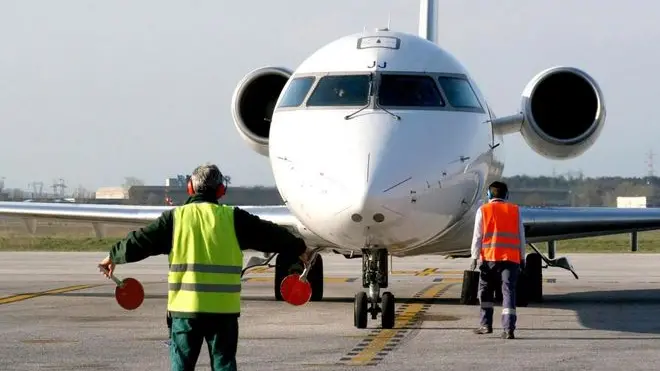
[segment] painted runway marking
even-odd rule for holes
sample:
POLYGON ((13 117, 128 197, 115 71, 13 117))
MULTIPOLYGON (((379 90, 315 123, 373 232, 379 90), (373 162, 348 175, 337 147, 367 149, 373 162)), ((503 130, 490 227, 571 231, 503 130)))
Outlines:
POLYGON ((269 267, 254 267, 256 268, 251 268, 248 272, 252 274, 253 273, 258 273, 256 274, 263 273, 268 273, 273 271, 273 269, 269 267))
POLYGON ((390 273, 393 275, 414 275, 421 271, 415 270, 394 270, 390 273))
MULTIPOLYGON (((358 279, 355 277, 324 277, 324 283, 344 283, 353 282, 358 279)), ((274 278, 272 277, 244 277, 241 282, 273 282, 274 278)))
POLYGON ((336 363, 338 365, 358 365, 375 366, 386 356, 395 349, 398 345, 410 331, 410 327, 421 320, 422 316, 431 306, 430 304, 413 303, 414 299, 425 298, 429 299, 440 297, 456 284, 438 283, 430 286, 414 295, 413 300, 408 301, 398 306, 394 328, 392 329, 374 329, 355 347, 336 363))
MULTIPOLYGON (((394 270, 390 273, 393 275, 406 275, 417 276, 440 275, 462 275, 464 270, 442 270, 438 268, 425 268, 420 270, 394 270)), ((245 273, 252 274, 262 274, 273 273, 274 269, 270 267, 256 267, 250 269, 245 273)))
POLYGON ((463 270, 442 270, 438 268, 425 268, 421 270, 395 270, 390 273, 393 275, 411 275, 418 276, 439 275, 458 275, 463 276, 463 270))
POLYGON ((71 286, 44 291, 43 292, 19 294, 0 298, 0 305, 4 304, 8 304, 33 298, 55 294, 63 293, 67 292, 80 290, 93 287, 102 286, 100 285, 74 285, 76 286, 71 286))
MULTIPOLYGON (((462 278, 454 277, 448 278, 442 277, 438 277, 433 279, 433 282, 445 282, 462 283, 463 279, 462 278)), ((548 283, 556 283, 557 280, 554 278, 546 278, 548 279, 543 279, 543 282, 548 283)))
POLYGON ((453 277, 448 278, 444 277, 436 277, 438 278, 434 278, 432 282, 436 282, 455 283, 461 283, 463 282, 463 278, 453 277))
MULTIPOLYGON (((349 283, 357 281, 360 278, 356 277, 325 277, 324 280, 325 283, 349 283)), ((269 283, 273 282, 274 277, 264 276, 257 276, 253 277, 246 277, 242 278, 242 282, 248 282, 253 283, 257 282, 262 283, 269 283)), ((434 277, 431 281, 437 283, 441 282, 448 283, 462 283, 463 279, 462 277, 434 277)), ((420 271, 417 276, 421 277, 433 275, 437 275, 437 273, 428 271, 426 272, 420 271)), ((554 278, 543 279, 543 282, 548 283, 555 283, 558 281, 554 278)))
POLYGON ((436 268, 427 268, 423 270, 416 273, 415 276, 425 276, 434 275, 438 269, 436 268))

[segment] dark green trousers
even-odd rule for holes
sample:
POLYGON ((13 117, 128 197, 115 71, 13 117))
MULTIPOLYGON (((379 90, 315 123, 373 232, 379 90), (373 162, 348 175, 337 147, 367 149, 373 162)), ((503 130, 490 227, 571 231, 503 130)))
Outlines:
POLYGON ((238 339, 238 318, 229 317, 220 319, 195 318, 191 319, 173 317, 170 338, 170 359, 172 371, 185 371, 194 370, 200 353, 202 344, 205 340, 207 344, 211 367, 213 371, 237 371, 236 355, 238 339))

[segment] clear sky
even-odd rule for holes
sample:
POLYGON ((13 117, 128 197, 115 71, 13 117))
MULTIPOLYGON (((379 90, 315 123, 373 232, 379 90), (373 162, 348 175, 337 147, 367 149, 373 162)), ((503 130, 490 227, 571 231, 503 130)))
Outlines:
MULTIPOLYGON (((344 35, 386 25, 390 12, 392 29, 416 34, 419 11, 418 0, 246 1, 217 0, 197 1, 152 0, 71 1, 4 0, 0 5, 0 173, 8 187, 26 188, 29 182, 41 180, 48 185, 56 178, 64 178, 71 188, 80 184, 91 190, 101 186, 120 185, 125 176, 136 176, 151 184, 163 184, 166 177, 189 172, 200 162, 215 162, 238 184, 274 184, 267 159, 251 151, 241 140, 231 121, 230 99, 237 82, 253 68, 268 65, 294 67, 322 45, 344 35)), ((517 134, 507 139, 505 175, 519 174, 542 175, 580 169, 588 176, 612 175, 641 176, 647 172, 646 153, 652 149, 660 153, 660 127, 656 122, 660 58, 656 43, 660 35, 660 2, 638 0, 634 6, 622 1, 602 0, 440 0, 439 43, 465 63, 499 117, 516 112, 523 87, 538 71, 556 64, 572 65, 586 70, 599 81, 606 97, 608 118, 599 141, 582 158, 566 161, 552 161, 535 154, 517 134)))

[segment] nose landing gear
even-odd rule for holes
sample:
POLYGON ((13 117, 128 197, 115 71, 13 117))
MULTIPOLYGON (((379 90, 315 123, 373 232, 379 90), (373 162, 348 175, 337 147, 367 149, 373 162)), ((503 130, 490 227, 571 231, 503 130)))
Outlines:
POLYGON ((378 314, 381 313, 381 325, 383 329, 390 329, 394 327, 395 321, 395 299, 393 294, 389 292, 384 292, 381 298, 380 289, 388 287, 388 252, 385 248, 369 249, 365 248, 362 252, 362 282, 363 288, 368 288, 368 293, 361 291, 356 294, 354 300, 354 325, 358 328, 367 328, 368 314, 370 314, 372 320, 377 319, 378 314))

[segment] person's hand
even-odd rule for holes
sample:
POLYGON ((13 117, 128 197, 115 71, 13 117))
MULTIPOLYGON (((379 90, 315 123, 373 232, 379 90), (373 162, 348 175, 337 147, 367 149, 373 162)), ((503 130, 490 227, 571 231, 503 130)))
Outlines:
POLYGON ((115 264, 111 261, 110 256, 108 256, 102 260, 99 264, 98 266, 100 271, 108 278, 110 278, 114 272, 115 264))
POLYGON ((477 259, 472 259, 470 267, 470 270, 474 271, 475 269, 476 271, 477 263, 477 259))

